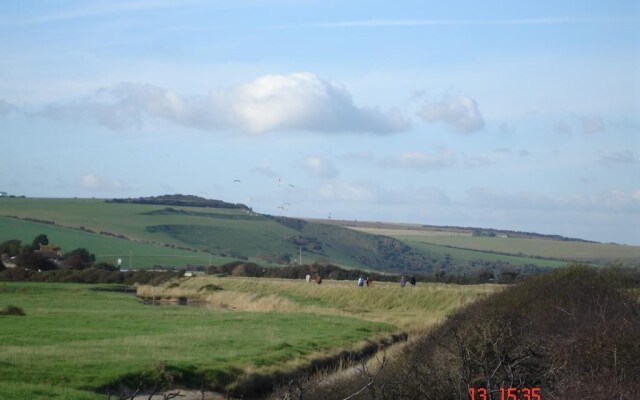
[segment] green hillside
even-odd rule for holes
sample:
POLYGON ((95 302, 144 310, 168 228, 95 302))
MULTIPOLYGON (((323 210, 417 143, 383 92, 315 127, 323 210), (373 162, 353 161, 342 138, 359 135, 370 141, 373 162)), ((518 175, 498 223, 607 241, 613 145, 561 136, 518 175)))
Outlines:
POLYGON ((346 221, 333 221, 313 220, 320 223, 329 223, 336 226, 340 226, 361 232, 392 237, 402 241, 413 247, 437 254, 447 254, 458 260, 484 260, 491 261, 502 260, 518 265, 523 263, 547 267, 555 267, 564 265, 568 262, 585 262, 595 264, 621 263, 627 265, 640 265, 640 246, 624 245, 609 243, 600 243, 562 237, 555 235, 544 235, 533 233, 457 227, 441 227, 412 224, 401 224, 346 221), (490 235, 478 234, 490 231, 490 235))
POLYGON ((371 223, 365 226, 342 226, 334 221, 303 220, 257 214, 244 206, 190 196, 172 195, 149 198, 109 201, 95 199, 0 198, 0 241, 16 238, 28 243, 39 233, 47 234, 52 243, 62 246, 64 252, 82 246, 97 255, 97 260, 115 263, 120 257, 123 267, 146 268, 156 265, 175 266, 221 264, 236 260, 246 260, 266 264, 282 265, 299 262, 300 257, 303 263, 328 262, 348 268, 427 273, 450 269, 461 271, 497 267, 558 267, 570 260, 606 263, 620 259, 630 262, 640 260, 639 247, 623 246, 533 238, 472 237, 470 233, 462 229, 452 230, 417 229, 406 225, 382 225, 371 223))
MULTIPOLYGON (((207 265, 209 261, 209 255, 201 252, 196 253, 189 251, 158 246, 124 239, 120 239, 74 229, 4 217, 0 217, 0 242, 11 239, 18 239, 25 243, 30 243, 35 236, 42 233, 47 235, 54 244, 60 246, 64 252, 80 247, 86 248, 96 255, 96 262, 108 262, 116 265, 119 257, 122 261, 122 268, 147 268, 157 265, 177 267, 189 265, 207 265)), ((212 257, 211 263, 225 263, 233 260, 232 258, 218 257, 212 257)))

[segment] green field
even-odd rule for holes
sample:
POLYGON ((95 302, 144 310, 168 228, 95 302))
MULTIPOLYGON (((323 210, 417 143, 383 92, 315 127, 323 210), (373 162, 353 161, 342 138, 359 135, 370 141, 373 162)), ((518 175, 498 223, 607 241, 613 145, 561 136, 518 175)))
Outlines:
POLYGON ((499 261, 508 262, 515 265, 525 265, 529 264, 544 267, 555 268, 567 265, 566 261, 551 260, 535 258, 536 257, 514 256, 494 253, 484 250, 476 250, 461 248, 453 248, 448 245, 440 245, 428 243, 414 237, 397 237, 414 247, 426 251, 436 253, 449 254, 454 260, 462 260, 473 261, 477 260, 494 261, 499 261))
MULTIPOLYGON (((122 268, 146 268, 156 265, 174 266, 178 267, 188 265, 209 265, 209 255, 201 252, 197 253, 154 245, 128 240, 115 238, 82 231, 75 229, 67 228, 4 217, 0 217, 0 241, 12 239, 18 239, 28 244, 35 236, 42 233, 47 235, 51 242, 62 247, 65 252, 83 246, 96 255, 96 262, 109 262, 116 266, 118 257, 122 260, 122 268)), ((215 256, 211 258, 211 263, 224 263, 234 259, 215 256)))
POLYGON ((470 228, 447 228, 425 227, 409 224, 398 224, 350 223, 343 226, 362 232, 393 237, 419 248, 439 254, 448 254, 460 260, 470 260, 479 259, 492 261, 500 260, 512 263, 516 265, 531 264, 547 267, 557 267, 573 261, 597 264, 620 263, 631 265, 640 265, 640 246, 623 245, 610 243, 600 243, 570 240, 559 240, 533 235, 521 237, 473 236, 470 228))
POLYGON ((480 251, 489 251, 524 256, 542 257, 573 261, 609 262, 613 261, 632 262, 637 263, 640 259, 640 246, 631 246, 573 241, 565 241, 533 238, 467 237, 458 236, 440 237, 433 236, 426 239, 420 239, 421 241, 440 246, 449 246, 480 251))
POLYGON ((391 325, 346 316, 308 313, 231 311, 221 308, 178 306, 147 306, 139 303, 134 295, 96 290, 94 286, 77 284, 11 283, 0 282, 0 309, 10 305, 22 306, 27 316, 0 316, 0 399, 105 399, 104 395, 96 394, 97 389, 116 382, 127 375, 135 381, 142 372, 162 361, 172 368, 206 378, 208 386, 222 389, 233 386, 237 379, 249 373, 271 372, 300 364, 320 355, 355 346, 364 339, 395 330, 391 325))

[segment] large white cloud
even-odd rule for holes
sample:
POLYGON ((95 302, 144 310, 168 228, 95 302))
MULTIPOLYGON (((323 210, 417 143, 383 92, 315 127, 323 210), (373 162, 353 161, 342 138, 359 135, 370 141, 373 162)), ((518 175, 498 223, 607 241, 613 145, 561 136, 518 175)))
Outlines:
POLYGON ((323 80, 311 73, 294 73, 287 75, 266 75, 244 84, 223 90, 214 91, 202 96, 186 97, 170 90, 148 84, 124 83, 102 89, 89 99, 71 104, 49 106, 39 114, 55 118, 88 120, 113 129, 124 129, 140 125, 146 117, 152 117, 167 120, 179 125, 206 130, 227 130, 240 131, 256 135, 272 131, 291 130, 326 132, 358 132, 380 134, 399 132, 410 129, 410 120, 402 113, 395 109, 384 111, 374 108, 356 106, 347 90, 335 82, 323 80))
POLYGON ((473 98, 461 95, 455 96, 450 95, 439 101, 426 101, 416 115, 422 118, 426 122, 431 123, 435 123, 439 122, 444 124, 453 132, 466 134, 476 132, 484 127, 485 122, 476 102, 473 98))

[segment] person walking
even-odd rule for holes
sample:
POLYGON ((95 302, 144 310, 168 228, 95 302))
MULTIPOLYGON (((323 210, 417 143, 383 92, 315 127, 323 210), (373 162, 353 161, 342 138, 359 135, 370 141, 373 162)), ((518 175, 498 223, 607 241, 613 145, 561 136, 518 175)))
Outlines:
POLYGON ((416 284, 416 280, 413 274, 412 274, 409 279, 409 282, 412 287, 415 287, 416 284))
POLYGON ((402 275, 400 282, 401 289, 402 288, 404 288, 406 284, 406 280, 404 275, 402 275))

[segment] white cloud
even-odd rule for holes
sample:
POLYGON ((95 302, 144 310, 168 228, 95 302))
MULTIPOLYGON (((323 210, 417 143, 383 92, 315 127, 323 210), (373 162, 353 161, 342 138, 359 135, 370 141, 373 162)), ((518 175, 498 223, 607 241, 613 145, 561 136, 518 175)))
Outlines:
POLYGON ((600 210, 640 212, 640 189, 625 190, 613 189, 596 194, 575 194, 549 195, 533 192, 513 192, 483 187, 478 187, 467 190, 464 204, 484 207, 512 209, 530 209, 564 211, 566 212, 578 210, 587 211, 600 210))
POLYGON ((437 170, 454 166, 458 163, 458 157, 450 150, 445 150, 437 154, 432 154, 414 151, 415 152, 405 152, 395 156, 384 158, 379 162, 382 166, 417 169, 424 170, 437 170))
POLYGON ((252 171, 263 175, 270 178, 275 178, 279 175, 270 167, 266 166, 261 166, 263 167, 253 167, 252 171))
POLYGON ((81 188, 90 191, 100 191, 117 190, 121 190, 126 189, 125 185, 119 181, 106 178, 98 176, 94 174, 87 174, 81 178, 79 183, 81 188))
POLYGON ((378 189, 373 186, 374 185, 350 182, 332 182, 322 185, 317 191, 317 195, 322 199, 332 201, 359 202, 372 202, 377 200, 379 196, 378 189))
POLYGON ((495 157, 490 155, 482 155, 470 156, 463 154, 457 154, 449 149, 444 149, 437 153, 429 153, 414 151, 408 152, 404 152, 396 156, 382 158, 378 164, 384 167, 405 168, 423 170, 438 170, 455 167, 467 168, 471 168, 495 164, 497 161, 495 157))
POLYGON ((178 125, 205 130, 223 130, 240 131, 255 135, 274 131, 359 132, 377 134, 385 134, 409 130, 410 120, 397 110, 382 111, 377 108, 359 107, 354 104, 348 90, 334 82, 323 80, 311 73, 294 73, 287 75, 269 75, 260 77, 250 82, 224 90, 219 90, 200 97, 186 97, 169 90, 148 84, 122 83, 99 91, 89 99, 71 104, 49 106, 39 114, 53 118, 88 120, 118 131, 140 125, 146 116, 170 121, 178 125))
POLYGON ((330 161, 320 157, 315 156, 311 156, 302 160, 298 163, 300 167, 306 171, 311 177, 320 178, 332 178, 337 176, 340 173, 330 161))
POLYGON ((599 157, 598 162, 603 165, 629 164, 634 164, 636 159, 634 154, 629 150, 623 150, 625 151, 610 152, 612 153, 605 154, 599 157))
POLYGON ((460 96, 447 96, 442 101, 432 102, 426 101, 417 114, 420 117, 426 122, 431 123, 435 123, 440 122, 444 124, 453 132, 467 134, 475 132, 483 128, 485 124, 485 122, 476 102, 473 98, 466 96, 458 95, 460 96))

